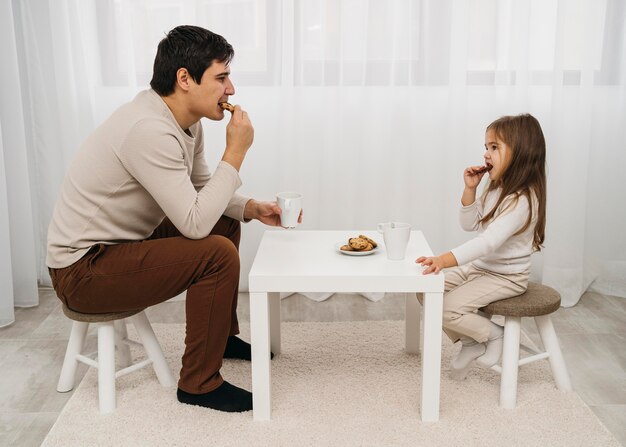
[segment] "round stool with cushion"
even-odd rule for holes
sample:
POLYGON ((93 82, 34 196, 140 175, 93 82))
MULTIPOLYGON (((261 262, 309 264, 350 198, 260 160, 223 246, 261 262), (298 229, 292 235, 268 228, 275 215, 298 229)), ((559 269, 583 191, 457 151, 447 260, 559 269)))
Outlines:
POLYGON ((76 312, 63 305, 63 311, 66 316, 73 321, 72 328, 57 388, 58 392, 66 392, 72 390, 74 386, 76 369, 79 361, 98 369, 99 408, 101 413, 108 413, 113 412, 116 406, 116 397, 115 382, 117 378, 151 364, 161 385, 168 387, 176 384, 175 380, 162 352, 161 348, 148 319, 143 310, 138 310, 116 313, 94 314, 87 314, 76 312), (82 354, 85 337, 90 323, 98 323, 98 345, 97 352, 87 355, 82 354), (131 358, 129 344, 142 345, 149 359, 133 364, 131 358), (128 317, 137 330, 141 343, 128 339, 125 320, 128 317), (115 351, 117 347, 119 354, 119 364, 124 368, 115 372, 115 351))
POLYGON ((536 283, 529 283, 527 291, 523 294, 516 297, 495 301, 479 310, 490 315, 500 315, 505 317, 505 322, 502 361, 502 366, 495 365, 491 368, 501 373, 500 400, 500 405, 505 408, 514 408, 516 404, 518 367, 537 360, 549 359, 553 375, 558 389, 565 391, 571 391, 571 382, 559 345, 550 316, 554 312, 560 307, 560 296, 557 291, 547 286, 536 283), (521 348, 534 355, 519 359, 521 323, 521 317, 534 317, 545 351, 540 352, 521 344, 521 348))

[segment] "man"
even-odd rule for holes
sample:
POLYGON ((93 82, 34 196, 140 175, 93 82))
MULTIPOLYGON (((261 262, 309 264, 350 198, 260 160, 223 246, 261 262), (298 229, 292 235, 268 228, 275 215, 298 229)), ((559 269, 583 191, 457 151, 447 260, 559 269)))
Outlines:
POLYGON ((229 64, 234 54, 232 47, 224 38, 200 27, 179 26, 168 33, 158 46, 150 89, 139 93, 134 100, 115 111, 83 144, 69 168, 49 226, 47 263, 57 296, 72 310, 87 313, 102 313, 141 309, 169 299, 186 290, 186 337, 177 395, 180 402, 231 412, 252 410, 252 393, 225 382, 219 373, 223 358, 251 359, 250 345, 234 335, 239 333, 236 311, 238 295, 240 222, 255 219, 272 226, 280 226, 280 210, 275 202, 261 202, 235 194, 241 183, 238 172, 253 140, 253 127, 246 112, 236 105, 226 130, 226 147, 221 161, 211 176, 204 158, 201 118, 220 121, 225 113, 218 104, 235 93, 230 76, 229 64))

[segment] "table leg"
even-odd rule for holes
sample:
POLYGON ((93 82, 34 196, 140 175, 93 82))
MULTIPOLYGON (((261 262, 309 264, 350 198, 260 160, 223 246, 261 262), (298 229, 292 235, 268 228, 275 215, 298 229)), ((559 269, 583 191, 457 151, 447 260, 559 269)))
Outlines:
POLYGON ((442 320, 443 293, 425 293, 423 309, 424 315, 423 319, 424 331, 424 336, 422 358, 422 375, 421 408, 422 421, 439 421, 440 385, 441 363, 442 320))
POLYGON ((258 293, 250 292, 250 329, 251 335, 252 357, 251 367, 252 373, 253 413, 254 420, 271 420, 271 376, 270 353, 270 303, 271 299, 268 293, 258 293))
POLYGON ((271 351, 276 355, 281 354, 281 334, 280 330, 281 322, 280 303, 281 305, 280 293, 268 293, 270 326, 270 343, 271 351))
POLYGON ((420 318, 421 308, 416 296, 415 293, 405 293, 405 349, 407 353, 418 354, 420 351, 420 318))
MULTIPOLYGON (((420 331, 419 346, 420 352, 423 356, 424 348, 424 316, 423 305, 424 304, 420 304, 420 311, 421 309, 420 316, 420 331)), ((422 303, 423 303, 424 294, 422 292, 422 303)))

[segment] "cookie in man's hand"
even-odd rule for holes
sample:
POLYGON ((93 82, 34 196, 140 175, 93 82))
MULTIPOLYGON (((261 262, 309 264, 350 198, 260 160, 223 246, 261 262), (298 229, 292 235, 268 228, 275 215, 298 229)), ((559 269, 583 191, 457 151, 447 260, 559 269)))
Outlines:
POLYGON ((221 102, 217 104, 224 110, 226 110, 232 113, 234 112, 235 108, 234 106, 227 102, 221 102))

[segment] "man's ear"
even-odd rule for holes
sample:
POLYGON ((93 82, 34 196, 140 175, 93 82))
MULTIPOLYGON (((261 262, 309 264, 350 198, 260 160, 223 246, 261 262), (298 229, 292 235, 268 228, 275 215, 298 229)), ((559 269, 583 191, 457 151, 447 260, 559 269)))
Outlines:
POLYGON ((190 75, 186 68, 179 68, 176 73, 177 79, 177 85, 184 91, 188 91, 190 87, 190 83, 192 80, 190 75))

